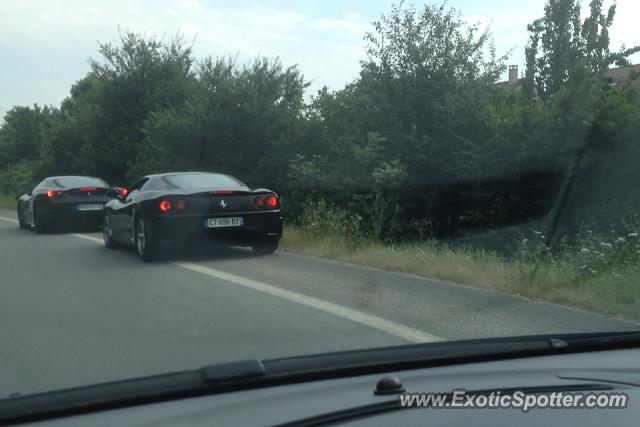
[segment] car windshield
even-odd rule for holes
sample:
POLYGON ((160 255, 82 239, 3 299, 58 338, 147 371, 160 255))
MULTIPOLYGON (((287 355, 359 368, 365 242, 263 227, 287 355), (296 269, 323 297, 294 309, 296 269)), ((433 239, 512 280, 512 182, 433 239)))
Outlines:
POLYGON ((51 182, 55 185, 61 188, 91 187, 106 187, 108 186, 103 180, 95 178, 88 177, 72 176, 67 177, 60 177, 52 179, 51 182))
POLYGON ((267 359, 418 344, 522 336, 640 330, 640 2, 636 0, 448 0, 258 1, 170 0, 148 1, 0 0, 0 324, 0 399, 251 359, 267 359))
POLYGON ((163 177, 164 181, 174 188, 187 189, 214 189, 218 188, 239 189, 247 188, 246 186, 239 181, 231 177, 222 174, 200 173, 187 173, 185 174, 174 174, 163 177))

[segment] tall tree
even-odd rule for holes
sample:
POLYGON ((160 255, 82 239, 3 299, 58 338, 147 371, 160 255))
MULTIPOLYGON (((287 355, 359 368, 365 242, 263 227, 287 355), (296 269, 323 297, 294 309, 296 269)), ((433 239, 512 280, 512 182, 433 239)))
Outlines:
POLYGON ((92 73, 101 89, 95 93, 96 97, 92 102, 96 107, 93 119, 96 129, 97 137, 90 142, 90 150, 95 152, 95 173, 112 180, 123 181, 131 167, 136 161, 144 139, 143 125, 152 113, 179 107, 187 101, 195 89, 195 77, 192 71, 193 60, 191 47, 185 43, 181 37, 177 36, 168 43, 155 38, 146 39, 139 35, 128 32, 121 37, 120 45, 101 44, 99 50, 102 56, 101 60, 91 60, 92 73))
POLYGON ((603 9, 603 0, 590 0, 589 14, 582 22, 580 0, 547 0, 544 16, 536 20, 528 26, 530 37, 525 51, 526 61, 526 78, 525 91, 531 96, 537 95, 545 100, 565 86, 569 80, 598 77, 613 64, 624 65, 628 64, 628 56, 640 51, 640 46, 629 48, 622 47, 616 52, 611 52, 609 32, 614 20, 617 4, 612 4, 605 13, 603 9))
POLYGON ((398 157, 407 167, 409 181, 419 185, 456 174, 455 158, 482 139, 484 127, 481 118, 481 99, 495 89, 495 83, 504 68, 504 57, 497 59, 489 30, 463 21, 459 11, 441 6, 426 5, 422 8, 408 7, 401 3, 392 7, 391 12, 373 24, 373 31, 365 36, 367 58, 362 65, 361 78, 358 84, 362 96, 369 100, 378 119, 373 129, 386 139, 385 147, 392 158, 398 157))
POLYGON ((137 174, 160 171, 164 168, 191 168, 221 171, 235 175, 251 184, 269 185, 277 188, 282 185, 287 172, 289 162, 302 142, 301 129, 304 88, 308 85, 296 67, 283 67, 279 60, 260 58, 243 65, 236 64, 235 60, 220 58, 208 58, 197 67, 197 90, 184 105, 153 113, 144 124, 145 140, 131 173, 137 174))
POLYGON ((38 159, 38 155, 43 145, 52 122, 57 114, 57 110, 46 106, 42 107, 35 105, 32 107, 25 107, 17 106, 8 111, 4 118, 4 123, 0 130, 0 170, 22 161, 33 161, 38 159))

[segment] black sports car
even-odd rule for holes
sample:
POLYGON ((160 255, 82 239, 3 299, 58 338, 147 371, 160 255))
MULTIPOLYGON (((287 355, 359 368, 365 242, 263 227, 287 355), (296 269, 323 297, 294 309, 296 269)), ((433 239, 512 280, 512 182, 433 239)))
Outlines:
POLYGON ((82 176, 60 176, 46 178, 42 181, 28 194, 20 196, 17 205, 17 211, 20 228, 25 229, 32 227, 39 233, 43 233, 58 225, 71 222, 99 226, 102 221, 104 205, 110 200, 114 199, 119 192, 124 193, 124 189, 112 188, 103 180, 99 178, 82 176))
POLYGON ((106 247, 111 248, 120 243, 134 245, 143 261, 152 261, 163 247, 170 247, 197 237, 208 237, 227 245, 250 246, 257 253, 272 253, 277 249, 282 233, 282 218, 279 198, 275 192, 265 189, 251 189, 237 179, 224 174, 200 172, 155 174, 142 178, 131 187, 127 195, 106 203, 104 213, 103 236, 106 247))

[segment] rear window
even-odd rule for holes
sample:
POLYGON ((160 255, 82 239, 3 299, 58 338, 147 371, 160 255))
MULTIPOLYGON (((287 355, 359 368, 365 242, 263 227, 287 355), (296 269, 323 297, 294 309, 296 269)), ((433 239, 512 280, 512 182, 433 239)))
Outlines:
POLYGON ((163 180, 172 187, 183 189, 201 189, 224 188, 242 189, 247 188, 243 183, 229 176, 220 174, 200 173, 191 173, 189 174, 180 174, 170 175, 163 177, 163 180))
POLYGON ((53 179, 52 182, 57 186, 61 188, 91 187, 108 187, 108 184, 104 181, 98 178, 86 177, 77 177, 62 177, 53 179))

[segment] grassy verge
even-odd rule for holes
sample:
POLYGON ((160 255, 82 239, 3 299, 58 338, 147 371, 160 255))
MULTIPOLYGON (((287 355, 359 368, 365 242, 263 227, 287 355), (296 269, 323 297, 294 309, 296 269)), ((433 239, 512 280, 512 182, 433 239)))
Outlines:
POLYGON ((554 302, 624 318, 640 320, 640 267, 629 265, 586 276, 577 274, 573 266, 546 259, 519 261, 509 261, 497 255, 479 250, 463 249, 453 249, 445 245, 433 242, 405 245, 386 245, 379 242, 367 242, 354 246, 348 240, 335 236, 319 237, 317 233, 308 233, 303 228, 289 226, 285 230, 281 246, 283 250, 334 259, 387 270, 409 273, 430 278, 439 279, 546 301, 554 302))
POLYGON ((0 208, 9 209, 15 209, 17 201, 16 197, 9 196, 1 194, 0 195, 0 208))

